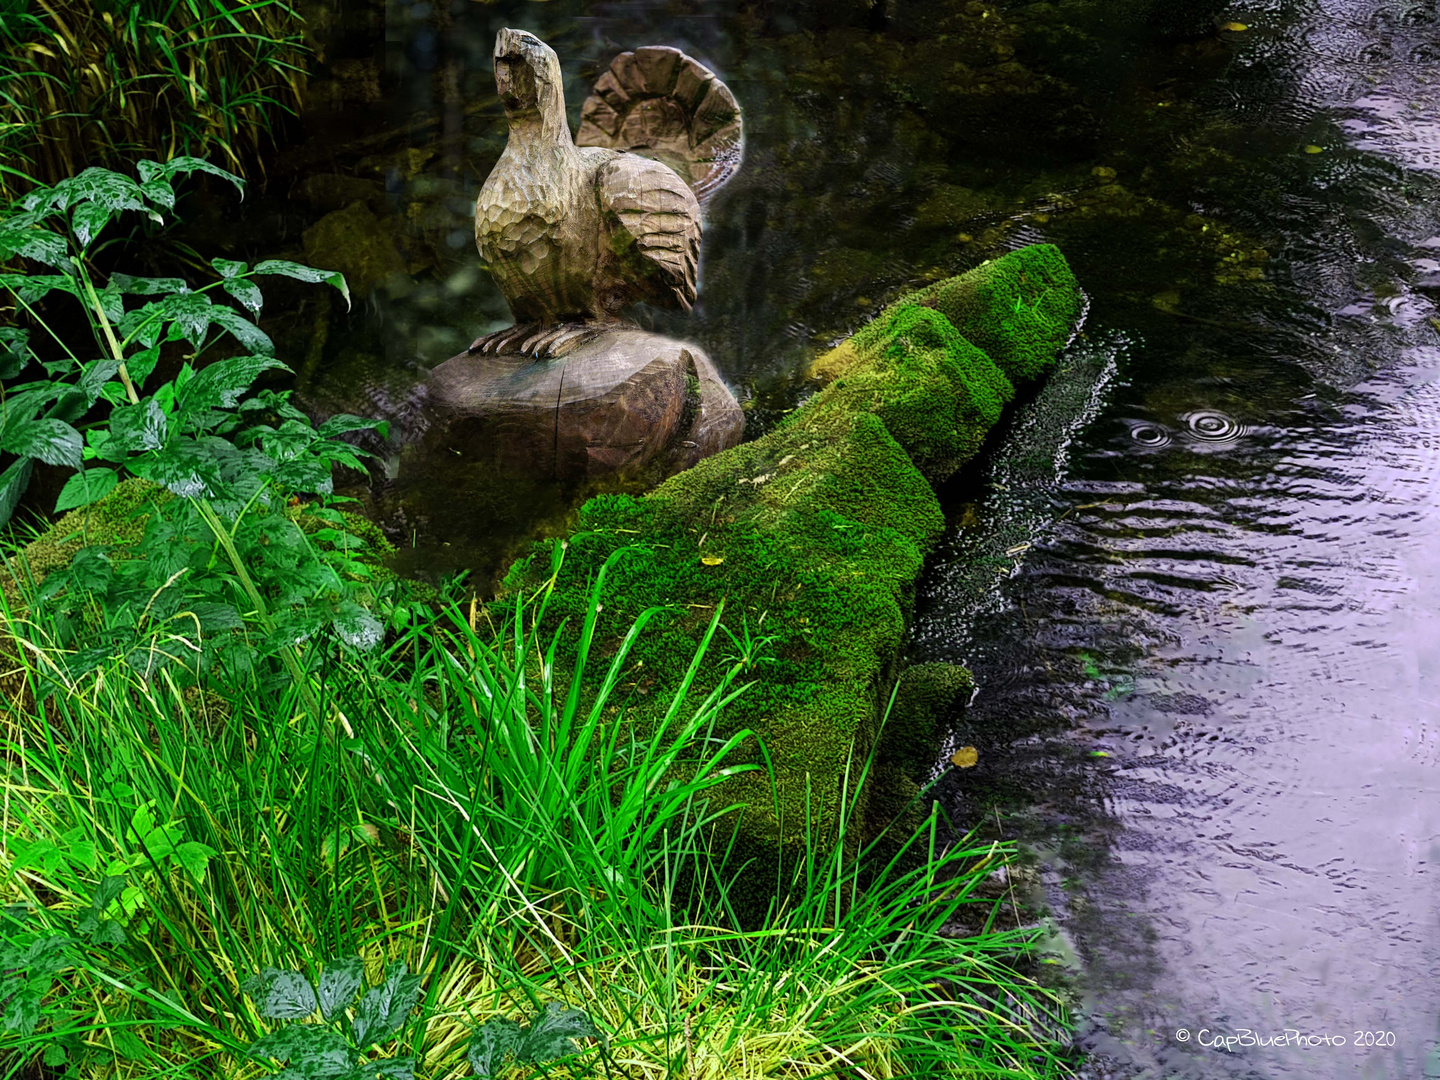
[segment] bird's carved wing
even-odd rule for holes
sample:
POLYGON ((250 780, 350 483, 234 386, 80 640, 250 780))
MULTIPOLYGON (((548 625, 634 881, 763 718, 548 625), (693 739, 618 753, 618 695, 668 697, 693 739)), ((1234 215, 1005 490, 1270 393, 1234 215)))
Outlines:
POLYGON ((640 273, 651 286, 649 300, 688 311, 696 300, 696 283, 702 226, 699 202, 685 181, 666 165, 630 154, 621 154, 602 164, 597 174, 597 193, 601 211, 609 223, 612 246, 622 261, 641 260, 640 273))

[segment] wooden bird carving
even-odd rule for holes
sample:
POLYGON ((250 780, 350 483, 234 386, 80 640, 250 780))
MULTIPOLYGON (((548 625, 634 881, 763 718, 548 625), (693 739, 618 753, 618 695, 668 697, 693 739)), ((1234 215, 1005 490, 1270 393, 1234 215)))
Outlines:
POLYGON ((546 44, 527 32, 503 28, 497 36, 494 53, 496 84, 509 123, 508 145, 480 191, 476 206, 476 244, 513 312, 517 325, 477 340, 469 351, 557 357, 617 321, 625 307, 640 301, 687 310, 694 304, 702 223, 696 189, 708 195, 739 166, 740 116, 728 89, 697 63, 676 49, 643 49, 618 56, 586 104, 581 137, 598 145, 576 146, 567 124, 558 57, 546 44), (666 160, 686 170, 684 179, 666 160))

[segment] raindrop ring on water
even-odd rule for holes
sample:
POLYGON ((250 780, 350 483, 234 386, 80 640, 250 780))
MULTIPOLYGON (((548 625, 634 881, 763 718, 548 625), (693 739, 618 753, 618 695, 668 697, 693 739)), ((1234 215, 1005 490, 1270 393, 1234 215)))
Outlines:
POLYGON ((1172 440, 1173 436, 1169 429, 1163 425, 1151 422, 1134 422, 1129 425, 1129 434, 1133 440, 1143 446, 1150 448, 1156 448, 1168 445, 1172 440))
POLYGON ((1195 439, 1207 442, 1222 442, 1233 441, 1245 433, 1244 426, 1225 413, 1214 410, 1197 410, 1184 414, 1180 419, 1185 423, 1188 433, 1195 439))

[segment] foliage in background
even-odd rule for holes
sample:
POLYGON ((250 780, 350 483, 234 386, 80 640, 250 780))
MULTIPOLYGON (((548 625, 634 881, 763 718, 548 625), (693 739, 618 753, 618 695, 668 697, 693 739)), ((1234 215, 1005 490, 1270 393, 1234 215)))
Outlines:
POLYGON ((50 185, 90 164, 118 165, 145 156, 206 156, 217 150, 229 167, 243 174, 281 113, 295 113, 304 94, 307 51, 301 39, 301 18, 280 0, 3 0, 0 4, 0 163, 0 201, 29 188, 26 176, 50 185))

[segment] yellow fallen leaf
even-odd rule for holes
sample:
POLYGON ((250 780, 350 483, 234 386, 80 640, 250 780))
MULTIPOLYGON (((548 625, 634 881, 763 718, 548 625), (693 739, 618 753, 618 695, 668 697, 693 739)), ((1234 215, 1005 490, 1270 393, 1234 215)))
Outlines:
POLYGON ((972 746, 967 746, 959 749, 951 757, 952 764, 961 769, 974 767, 978 761, 978 750, 972 746))
POLYGON ((1311 144, 1304 147, 1304 152, 1308 154, 1319 154, 1324 152, 1324 148, 1318 145, 1311 144))
POLYGON ((702 564, 706 566, 716 566, 724 563, 724 556, 708 555, 701 558, 702 564))
POLYGON ((1233 32, 1242 32, 1248 30, 1248 25, 1238 22, 1233 21, 1225 23, 1221 26, 1222 30, 1233 32))

